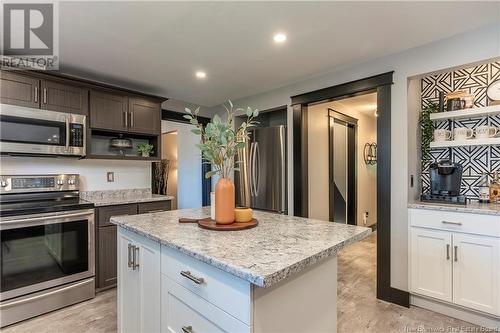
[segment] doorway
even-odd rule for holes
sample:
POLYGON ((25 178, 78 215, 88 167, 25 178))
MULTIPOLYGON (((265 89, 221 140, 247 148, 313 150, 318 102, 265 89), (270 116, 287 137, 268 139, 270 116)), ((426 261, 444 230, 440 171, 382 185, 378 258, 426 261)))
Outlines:
MULTIPOLYGON (((308 217, 310 212, 309 201, 309 184, 312 180, 309 176, 308 169, 311 163, 309 159, 310 154, 308 140, 308 124, 311 117, 316 117, 317 113, 311 110, 315 103, 322 103, 375 92, 377 96, 377 169, 376 191, 377 201, 376 205, 377 237, 377 298, 408 307, 409 303, 409 293, 391 286, 391 86, 393 82, 393 72, 386 73, 317 90, 291 97, 293 113, 293 203, 294 215, 308 217)), ((323 158, 318 153, 317 158, 323 158)))
POLYGON ((356 212, 357 202, 356 173, 357 167, 356 163, 357 131, 357 119, 346 115, 328 107, 329 135, 329 220, 334 222, 357 225, 356 212))

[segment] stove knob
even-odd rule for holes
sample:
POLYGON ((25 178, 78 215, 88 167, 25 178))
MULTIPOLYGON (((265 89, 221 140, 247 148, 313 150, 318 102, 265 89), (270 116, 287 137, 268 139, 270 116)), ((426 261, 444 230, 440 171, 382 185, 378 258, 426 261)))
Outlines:
POLYGON ((8 183, 7 182, 2 180, 1 182, 0 180, 0 186, 3 187, 7 187, 8 185, 8 183))
POLYGON ((62 179, 58 179, 57 181, 57 185, 64 185, 64 181, 62 179))
POLYGON ((68 179, 68 184, 70 185, 74 185, 75 184, 75 180, 73 179, 68 179))

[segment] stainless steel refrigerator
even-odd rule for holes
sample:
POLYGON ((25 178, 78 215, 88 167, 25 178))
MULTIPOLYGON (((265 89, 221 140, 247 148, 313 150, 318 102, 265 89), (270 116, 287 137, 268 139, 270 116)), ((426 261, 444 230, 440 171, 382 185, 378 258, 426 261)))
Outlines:
POLYGON ((272 211, 280 213, 287 213, 287 184, 286 161, 286 126, 275 126, 277 127, 257 128, 249 130, 250 138, 247 142, 245 148, 239 151, 237 158, 238 163, 237 166, 241 170, 235 172, 235 180, 237 205, 262 210, 272 211))

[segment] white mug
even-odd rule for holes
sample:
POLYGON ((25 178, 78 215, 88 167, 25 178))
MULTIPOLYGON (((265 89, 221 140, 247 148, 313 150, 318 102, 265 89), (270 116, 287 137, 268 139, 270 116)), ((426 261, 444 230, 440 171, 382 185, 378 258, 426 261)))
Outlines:
POLYGON ((497 127, 484 125, 485 126, 478 126, 475 131, 476 133, 476 138, 490 138, 495 137, 498 133, 498 129, 497 127))
POLYGON ((439 142, 445 141, 449 141, 451 139, 452 135, 451 131, 444 129, 435 129, 434 132, 434 141, 439 142))
POLYGON ((454 128, 454 140, 465 140, 473 138, 474 134, 474 130, 464 127, 454 128))

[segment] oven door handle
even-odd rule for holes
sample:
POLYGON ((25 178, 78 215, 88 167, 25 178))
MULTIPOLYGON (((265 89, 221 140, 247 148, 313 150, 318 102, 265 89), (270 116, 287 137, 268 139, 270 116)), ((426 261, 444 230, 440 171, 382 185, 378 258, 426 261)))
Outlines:
POLYGON ((48 220, 60 219, 76 217, 85 216, 92 214, 91 212, 79 212, 81 213, 76 213, 57 215, 42 216, 38 217, 26 218, 10 220, 4 220, 0 223, 0 227, 1 225, 18 224, 16 223, 30 222, 48 220))

